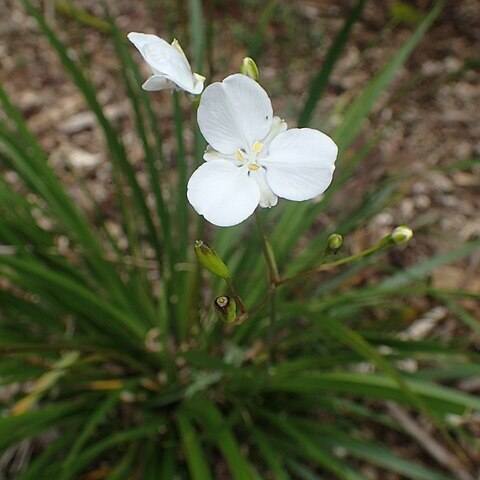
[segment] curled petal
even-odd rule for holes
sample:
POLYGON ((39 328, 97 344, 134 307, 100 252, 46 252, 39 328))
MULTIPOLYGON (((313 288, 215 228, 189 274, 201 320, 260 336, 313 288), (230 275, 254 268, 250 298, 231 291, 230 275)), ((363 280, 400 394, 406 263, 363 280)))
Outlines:
POLYGON ((158 75, 153 75, 146 80, 142 86, 144 90, 148 91, 169 90, 177 88, 176 84, 170 80, 168 80, 165 76, 156 74, 158 75))
POLYGON ((268 184, 266 177, 266 170, 263 168, 257 169, 259 170, 249 172, 251 177, 257 182, 260 192, 260 198, 259 205, 264 208, 269 208, 275 206, 278 202, 278 198, 276 194, 272 190, 268 184))
POLYGON ((266 178, 271 189, 279 196, 286 199, 297 201, 308 200, 323 193, 330 185, 333 175, 338 148, 331 138, 319 131, 307 128, 292 129, 280 134, 274 138, 269 148, 268 157, 262 159, 261 163, 267 170, 266 178))
POLYGON ((241 166, 243 163, 233 154, 224 154, 219 152, 214 149, 208 144, 204 153, 203 157, 205 161, 220 160, 226 160, 232 163, 237 166, 241 166))
POLYGON ((263 144, 269 145, 273 139, 281 133, 285 132, 287 130, 288 126, 286 122, 278 116, 274 116, 272 124, 271 129, 267 136, 262 141, 263 144))
POLYGON ((256 181, 249 176, 247 167, 238 167, 226 160, 211 160, 201 165, 192 175, 188 183, 187 198, 196 211, 212 224, 223 227, 232 226, 240 223, 250 216, 258 205, 260 200, 260 191, 256 181))
POLYGON ((183 51, 177 42, 170 44, 155 35, 132 32, 128 34, 129 40, 135 45, 152 70, 154 75, 144 84, 144 88, 150 90, 158 90, 172 87, 168 82, 164 83, 160 82, 160 76, 172 82, 181 89, 194 94, 199 94, 203 89, 203 82, 204 78, 196 74, 193 74, 188 61, 183 51))
POLYGON ((197 115, 200 129, 207 142, 216 150, 225 154, 234 154, 238 149, 250 150, 256 141, 261 141, 270 131, 272 123, 273 113, 271 102, 266 92, 257 82, 242 74, 236 74, 228 77, 221 82, 217 82, 208 86, 202 95, 197 115))
POLYGON ((129 40, 130 40, 143 56, 143 49, 145 45, 154 43, 165 44, 169 45, 166 41, 157 36, 152 34, 147 34, 134 32, 130 32, 127 36, 129 40))

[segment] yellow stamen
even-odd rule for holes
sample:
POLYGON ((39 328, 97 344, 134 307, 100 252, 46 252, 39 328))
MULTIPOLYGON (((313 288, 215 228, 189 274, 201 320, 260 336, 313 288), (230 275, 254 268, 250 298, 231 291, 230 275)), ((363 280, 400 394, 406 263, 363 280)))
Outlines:
POLYGON ((264 144, 258 141, 256 141, 253 145, 252 150, 253 148, 253 152, 258 153, 263 149, 264 145, 264 144))
POLYGON ((249 170, 256 171, 260 169, 260 166, 257 164, 249 164, 248 166, 249 170))
POLYGON ((237 150, 236 155, 236 157, 238 161, 243 162, 244 160, 244 156, 241 150, 237 150))

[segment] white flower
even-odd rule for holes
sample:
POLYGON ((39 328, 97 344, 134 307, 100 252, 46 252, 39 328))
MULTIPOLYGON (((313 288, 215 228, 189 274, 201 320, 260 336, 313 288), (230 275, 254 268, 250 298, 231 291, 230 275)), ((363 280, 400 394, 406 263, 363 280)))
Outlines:
POLYGON ((179 89, 184 90, 193 94, 200 94, 203 90, 204 77, 196 73, 192 73, 190 65, 179 43, 175 40, 170 44, 155 35, 132 32, 128 34, 128 39, 133 43, 152 70, 153 74, 142 86, 145 90, 151 91, 167 89, 179 89))
POLYGON ((287 124, 278 117, 274 117, 271 102, 266 92, 258 83, 242 74, 236 74, 226 78, 223 82, 210 84, 203 93, 198 110, 198 122, 200 130, 209 144, 204 156, 205 162, 193 174, 188 183, 188 200, 198 213, 217 226, 231 226, 242 222, 252 214, 258 205, 262 207, 271 207, 277 204, 278 197, 298 201, 307 200, 322 194, 331 182, 338 149, 332 139, 319 131, 307 128, 287 130, 287 124))

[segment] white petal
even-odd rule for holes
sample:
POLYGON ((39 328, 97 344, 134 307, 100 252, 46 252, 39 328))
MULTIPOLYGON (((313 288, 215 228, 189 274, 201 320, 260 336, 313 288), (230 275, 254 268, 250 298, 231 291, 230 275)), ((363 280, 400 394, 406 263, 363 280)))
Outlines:
POLYGON ((146 44, 143 49, 144 58, 156 74, 162 74, 175 83, 184 90, 190 91, 194 89, 194 78, 190 66, 178 49, 166 42, 162 43, 155 42, 146 44))
POLYGON ((183 50, 183 49, 177 39, 174 39, 171 44, 174 47, 180 52, 184 59, 187 64, 189 64, 188 60, 183 50))
POLYGON ((127 35, 128 38, 135 46, 140 52, 143 56, 143 50, 144 46, 148 43, 164 43, 168 44, 166 41, 157 36, 152 34, 148 34, 132 32, 127 35))
POLYGON ((281 133, 285 132, 287 130, 288 126, 286 122, 278 116, 274 116, 270 132, 268 134, 262 141, 263 144, 267 145, 277 136, 281 133))
POLYGON ((240 166, 244 163, 238 160, 234 154, 224 154, 219 152, 214 149, 208 144, 204 153, 203 157, 205 161, 220 160, 226 160, 232 163, 237 166, 240 166))
MULTIPOLYGON (((196 74, 193 74, 187 59, 177 41, 172 45, 155 35, 132 32, 128 36, 129 40, 135 45, 152 70, 154 76, 162 76, 173 82, 182 89, 194 94, 198 94, 202 92, 204 78, 196 74)), ((148 87, 149 78, 146 83, 148 87)), ((155 90, 161 89, 154 87, 155 90)), ((167 86, 163 88, 171 88, 167 86)))
POLYGON ((226 154, 234 154, 237 150, 242 148, 249 151, 256 141, 260 141, 270 132, 273 114, 271 102, 266 92, 257 82, 242 74, 236 74, 228 77, 222 82, 217 82, 208 86, 203 93, 197 113, 200 130, 207 141, 216 150, 226 154))
POLYGON ((188 91, 191 93, 197 95, 201 94, 204 88, 204 85, 205 77, 197 73, 193 73, 193 86, 191 90, 188 91))
POLYGON ((223 227, 237 225, 250 216, 258 205, 260 198, 260 192, 256 181, 248 176, 248 170, 245 166, 240 168, 225 160, 212 160, 201 165, 192 175, 188 183, 187 192, 188 200, 198 213, 211 223, 223 227))
POLYGON ((266 177, 266 171, 263 167, 258 170, 249 172, 251 177, 256 181, 259 187, 260 191, 260 198, 259 205, 264 208, 269 208, 275 206, 278 202, 278 198, 276 194, 272 190, 268 184, 266 177))
POLYGON ((278 135, 270 144, 268 156, 259 160, 267 171, 267 181, 272 190, 280 197, 297 201, 308 200, 323 193, 331 183, 338 148, 331 138, 319 131, 307 128, 292 129, 278 135))
POLYGON ((143 89, 147 91, 156 91, 161 90, 176 89, 176 84, 162 75, 153 75, 147 79, 142 86, 143 89))

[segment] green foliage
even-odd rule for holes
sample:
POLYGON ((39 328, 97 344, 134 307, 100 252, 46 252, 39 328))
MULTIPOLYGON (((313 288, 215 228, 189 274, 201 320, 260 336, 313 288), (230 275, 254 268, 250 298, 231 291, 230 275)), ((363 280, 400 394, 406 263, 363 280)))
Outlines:
POLYGON ((398 21, 407 23, 416 24, 420 22, 423 17, 422 12, 413 6, 405 2, 401 1, 394 1, 390 7, 391 14, 394 19, 398 21))
MULTIPOLYGON (((4 89, 0 87, 0 99, 8 120, 0 126, 0 161, 3 168, 17 172, 21 188, 0 178, 0 272, 5 289, 0 293, 0 386, 14 386, 0 418, 0 452, 15 456, 16 449, 27 442, 33 455, 30 462, 12 475, 21 480, 45 478, 72 479, 103 468, 105 478, 192 479, 326 478, 363 479, 358 463, 367 463, 412 479, 439 480, 453 478, 439 469, 390 451, 372 431, 409 435, 402 424, 385 414, 385 402, 397 402, 424 416, 439 431, 443 443, 463 461, 456 440, 473 441, 466 430, 445 421, 451 414, 465 417, 480 409, 478 398, 441 383, 475 375, 479 355, 461 348, 468 335, 451 345, 397 338, 407 321, 406 299, 428 293, 445 305, 471 331, 479 333, 479 322, 457 302, 464 292, 437 291, 424 278, 437 266, 466 257, 479 248, 479 240, 392 274, 375 284, 345 289, 352 276, 373 263, 380 253, 329 273, 322 284, 306 281, 300 289, 280 284, 276 296, 278 319, 270 326, 268 309, 261 301, 269 293, 261 243, 251 224, 213 231, 213 244, 223 258, 250 312, 240 325, 228 325, 216 319, 207 282, 216 296, 224 293, 223 281, 203 273, 195 261, 193 241, 204 236, 204 228, 186 207, 185 186, 191 167, 183 133, 186 128, 180 95, 174 95, 172 105, 176 127, 178 186, 167 185, 163 143, 152 107, 122 33, 107 14, 108 23, 87 16, 89 25, 100 25, 115 47, 144 155, 151 205, 119 136, 98 101, 95 88, 39 11, 26 0, 25 5, 93 112, 103 132, 113 170, 119 221, 129 244, 123 250, 100 222, 79 209, 48 163, 47 157, 4 89), (410 374, 398 368, 405 359, 417 361, 420 369, 410 374), (372 322, 373 308, 387 313, 388 321, 372 322), (58 237, 68 238, 68 252, 58 249, 58 237), (46 231, 38 224, 38 213, 53 226, 46 231), (359 372, 367 362, 368 374, 359 372)), ((352 157, 345 154, 377 101, 442 8, 437 3, 405 43, 344 113, 334 135, 341 148, 339 172, 324 201, 276 207, 268 254, 283 276, 293 275, 315 263, 334 231, 345 237, 391 202, 403 180, 393 177, 378 185, 375 194, 358 200, 356 208, 339 217, 331 231, 308 236, 319 213, 328 211, 329 199, 340 189, 375 144, 375 137, 352 157)), ((359 1, 332 45, 323 69, 314 76, 300 122, 308 124, 364 3, 359 1)), ((190 32, 197 67, 205 54, 205 20, 200 1, 190 0, 190 32)), ((260 51, 265 30, 278 1, 267 3, 250 50, 260 51)), ((195 129, 194 154, 199 161, 204 143, 195 129)))

